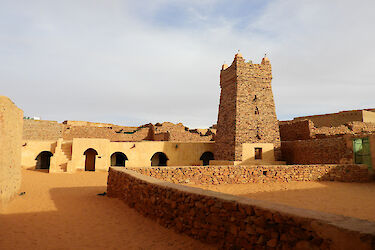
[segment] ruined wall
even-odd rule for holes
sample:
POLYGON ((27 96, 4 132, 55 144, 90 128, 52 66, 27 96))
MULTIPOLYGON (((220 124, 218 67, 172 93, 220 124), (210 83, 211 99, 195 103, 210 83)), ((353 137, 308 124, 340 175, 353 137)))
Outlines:
POLYGON ((216 185, 221 184, 267 183, 274 182, 307 181, 330 181, 353 182, 367 182, 371 180, 366 166, 351 164, 341 164, 336 165, 332 164, 327 164, 323 165, 298 165, 288 166, 284 165, 274 166, 267 165, 259 166, 250 166, 245 165, 239 166, 198 166, 176 167, 157 167, 129 168, 144 175, 149 176, 176 184, 182 183, 195 184, 212 184, 216 185))
POLYGON ((154 125, 155 131, 155 135, 157 135, 154 140, 159 140, 159 139, 172 141, 187 142, 206 142, 211 141, 213 137, 211 133, 207 133, 203 134, 203 133, 196 129, 189 129, 182 124, 183 123, 174 124, 170 122, 164 122, 161 124, 159 123, 154 125), (158 134, 162 134, 163 135, 158 135, 158 134))
POLYGON ((58 138, 62 138, 63 125, 61 124, 56 121, 40 120, 24 120, 23 131, 23 139, 26 140, 57 140, 58 138))
MULTIPOLYGON (((237 54, 231 66, 221 71, 220 80, 221 91, 217 129, 217 135, 214 137, 217 144, 216 154, 219 160, 241 161, 242 157, 242 143, 274 143, 276 148, 275 152, 279 153, 280 139, 278 121, 277 121, 271 83, 272 78, 271 65, 267 58, 264 57, 261 64, 254 64, 250 62, 245 62, 241 55, 237 54)), ((275 156, 278 160, 279 155, 275 156)))
POLYGON ((6 204, 18 191, 21 184, 21 150, 22 142, 23 120, 23 111, 16 106, 10 99, 4 96, 0 96, 0 208, 6 204))
POLYGON ((279 128, 281 141, 306 140, 312 138, 314 130, 314 124, 309 120, 302 120, 300 121, 280 121, 279 124, 279 128))
POLYGON ((327 114, 319 115, 307 116, 294 118, 294 120, 305 120, 307 119, 313 121, 314 125, 317 127, 329 127, 334 126, 334 127, 342 125, 346 123, 352 122, 355 121, 363 122, 363 111, 361 110, 353 110, 351 111, 343 111, 336 113, 327 114))
POLYGON ((204 242, 214 244, 221 249, 372 249, 375 244, 375 223, 353 218, 296 208, 274 203, 229 195, 221 193, 169 183, 125 169, 111 168, 109 172, 107 191, 109 197, 115 197, 119 198, 145 216, 149 217, 164 226, 185 234, 204 242))
POLYGON ((84 126, 65 126, 63 132, 63 140, 71 140, 74 138, 99 138, 108 139, 111 141, 140 141, 146 138, 148 134, 149 128, 142 128, 129 131, 127 127, 106 127, 84 126))
POLYGON ((352 140, 347 137, 334 137, 332 138, 327 138, 306 140, 288 141, 281 141, 281 147, 283 158, 283 160, 287 162, 287 164, 334 164, 353 163, 353 149, 352 140))

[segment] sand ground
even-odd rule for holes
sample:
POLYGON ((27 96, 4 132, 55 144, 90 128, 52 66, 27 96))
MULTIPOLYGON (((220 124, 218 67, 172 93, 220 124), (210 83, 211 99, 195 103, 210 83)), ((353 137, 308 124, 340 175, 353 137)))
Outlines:
POLYGON ((24 196, 17 196, 0 215, 0 249, 209 249, 213 247, 201 243, 187 236, 178 234, 171 230, 163 227, 151 220, 142 216, 119 200, 96 194, 106 192, 106 185, 107 173, 84 172, 73 174, 48 174, 44 172, 24 170, 22 187, 20 192, 26 192, 24 196))
POLYGON ((235 195, 243 196, 259 200, 265 200, 301 208, 320 211, 358 218, 371 221, 375 221, 375 183, 352 183, 330 182, 293 182, 289 183, 281 183, 241 184, 209 185, 188 185, 192 186, 235 195))

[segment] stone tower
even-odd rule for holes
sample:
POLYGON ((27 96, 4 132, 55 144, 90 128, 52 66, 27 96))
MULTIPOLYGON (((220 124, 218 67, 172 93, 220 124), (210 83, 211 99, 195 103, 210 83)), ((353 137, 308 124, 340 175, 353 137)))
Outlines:
POLYGON ((231 66, 223 65, 220 75, 220 83, 221 91, 217 127, 217 133, 215 137, 215 159, 227 161, 242 161, 242 143, 273 143, 275 148, 275 158, 279 159, 280 136, 278 122, 276 117, 275 106, 271 85, 272 76, 270 60, 267 57, 263 58, 261 64, 253 64, 251 61, 246 63, 241 54, 236 54, 231 66))

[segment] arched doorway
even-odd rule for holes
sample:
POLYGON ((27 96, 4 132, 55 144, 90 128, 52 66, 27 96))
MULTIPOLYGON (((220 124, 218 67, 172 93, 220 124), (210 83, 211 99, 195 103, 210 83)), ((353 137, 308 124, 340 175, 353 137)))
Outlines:
POLYGON ((95 171, 95 167, 96 155, 98 155, 97 151, 91 148, 88 148, 84 153, 85 157, 86 155, 85 164, 85 171, 95 171))
POLYGON ((111 166, 120 166, 125 167, 125 161, 129 159, 127 157, 124 153, 120 152, 116 152, 111 155, 111 166))
POLYGON ((151 160, 151 166, 167 166, 167 161, 169 160, 167 156, 165 156, 167 155, 161 152, 158 152, 156 153, 152 156, 150 160, 151 160))
POLYGON ((44 151, 40 153, 39 154, 35 160, 37 161, 36 164, 36 169, 49 169, 50 167, 50 158, 54 155, 49 151, 44 151))
POLYGON ((214 154, 212 152, 206 151, 208 152, 204 152, 200 158, 200 160, 204 161, 203 162, 203 166, 209 165, 209 161, 212 160, 214 160, 214 154))

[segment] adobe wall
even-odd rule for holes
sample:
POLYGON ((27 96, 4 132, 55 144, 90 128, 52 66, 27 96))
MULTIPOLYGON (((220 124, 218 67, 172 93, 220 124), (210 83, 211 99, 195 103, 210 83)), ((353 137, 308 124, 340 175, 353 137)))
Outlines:
POLYGON ((338 164, 353 163, 353 149, 352 140, 347 137, 331 137, 333 138, 312 139, 308 140, 286 141, 281 141, 281 147, 283 158, 283 160, 287 162, 287 164, 338 164))
POLYGON ((115 197, 119 198, 145 216, 149 217, 165 227, 172 228, 178 232, 186 234, 201 241, 215 244, 218 248, 229 249, 316 249, 373 249, 375 245, 375 223, 358 219, 314 211, 290 207, 283 205, 224 194, 202 189, 189 187, 166 182, 125 169, 111 168, 109 172, 107 191, 109 197, 115 197))
POLYGON ((23 121, 23 111, 16 106, 8 97, 0 96, 0 209, 18 192, 21 184, 21 149, 22 143, 23 121))
POLYGON ((26 120, 28 119, 24 120, 23 131, 23 139, 26 140, 57 140, 58 138, 62 138, 63 125, 57 122, 58 121, 38 120, 26 120))
POLYGON ((351 111, 343 111, 336 113, 309 116, 299 117, 294 118, 294 120, 305 120, 307 119, 313 121, 314 125, 317 127, 329 127, 334 126, 334 127, 342 125, 346 123, 356 121, 363 122, 363 111, 361 110, 353 110, 351 111))
POLYGON ((175 167, 155 167, 129 168, 144 175, 149 176, 176 184, 182 183, 197 184, 232 184, 255 183, 285 182, 296 181, 329 181, 352 182, 367 182, 371 180, 366 166, 351 164, 331 164, 317 165, 281 165, 243 166, 197 166, 175 167))
POLYGON ((365 111, 366 110, 362 111, 363 113, 363 122, 371 123, 375 123, 375 112, 365 111))
POLYGON ((87 149, 91 148, 97 151, 98 154, 96 158, 96 170, 107 171, 110 165, 110 158, 113 153, 118 152, 124 153, 128 159, 125 164, 126 167, 138 167, 151 166, 151 159, 154 154, 158 152, 162 152, 165 153, 169 160, 167 162, 168 166, 195 165, 202 165, 200 158, 203 153, 208 151, 213 152, 214 143, 210 142, 191 142, 187 143, 183 142, 167 142, 157 141, 129 142, 111 142, 107 139, 81 138, 74 138, 72 146, 72 163, 70 164, 73 168, 73 170, 79 170, 83 171, 85 168, 85 157, 84 153, 87 149))

